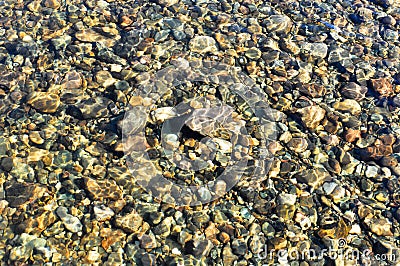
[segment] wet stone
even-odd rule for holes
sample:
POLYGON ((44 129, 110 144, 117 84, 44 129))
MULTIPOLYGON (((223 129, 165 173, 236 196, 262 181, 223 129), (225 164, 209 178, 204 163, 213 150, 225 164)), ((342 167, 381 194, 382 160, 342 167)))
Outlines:
POLYGON ((87 189, 95 201, 96 200, 101 200, 105 199, 116 200, 120 199, 122 196, 122 192, 120 188, 115 184, 115 181, 111 180, 103 179, 105 180, 97 180, 90 178, 85 178, 86 189, 87 189))
POLYGON ((143 221, 143 218, 134 210, 130 211, 132 212, 122 215, 118 215, 115 219, 115 224, 120 228, 129 233, 138 233, 143 221))
POLYGON ((82 231, 83 226, 79 219, 76 217, 72 215, 68 214, 68 209, 65 207, 59 206, 56 211, 57 214, 60 218, 64 225, 66 229, 74 233, 76 233, 82 231))
POLYGON ((29 137, 30 141, 34 143, 35 144, 39 144, 37 145, 43 144, 45 140, 43 138, 41 135, 40 131, 32 131, 29 133, 29 137))
POLYGON ((106 88, 107 87, 113 85, 116 81, 108 71, 99 71, 98 73, 97 71, 95 78, 96 76, 96 82, 98 82, 101 86, 106 88))
POLYGON ((17 207, 24 204, 33 198, 35 191, 36 186, 32 184, 27 183, 25 184, 20 183, 8 184, 6 182, 5 189, 6 198, 11 207, 17 207))
POLYGON ((297 111, 302 115, 303 124, 304 123, 308 128, 312 129, 315 129, 320 125, 322 120, 324 119, 326 112, 324 109, 318 106, 307 106, 309 107, 302 108, 297 111))
POLYGON ((258 49, 254 47, 246 51, 245 55, 250 59, 259 59, 261 56, 261 51, 258 49))
POLYGON ((12 170, 13 166, 13 158, 11 157, 6 157, 2 159, 1 160, 0 166, 1 168, 2 169, 7 172, 10 172, 12 170))
POLYGON ((71 43, 72 39, 72 37, 68 35, 62 35, 62 36, 55 38, 51 39, 51 42, 55 49, 58 50, 65 50, 67 46, 71 43))
POLYGON ((347 84, 341 89, 341 93, 344 97, 358 101, 363 100, 368 90, 368 88, 364 86, 361 86, 356 83, 352 82, 351 82, 347 84))
POLYGON ((361 107, 359 103, 355 100, 351 99, 345 99, 345 100, 335 103, 333 106, 335 109, 340 111, 347 112, 351 113, 352 115, 356 115, 360 113, 361 111, 361 107))
POLYGON ((161 5, 168 7, 176 4, 180 1, 178 0, 157 0, 156 2, 161 5))
POLYGON ((208 53, 208 52, 212 53, 216 53, 218 50, 215 39, 211 37, 207 36, 197 36, 191 40, 189 44, 190 48, 191 51, 194 52, 202 54, 208 53))
POLYGON ((371 82, 373 89, 377 92, 382 96, 387 97, 392 96, 394 93, 393 86, 389 79, 390 78, 382 78, 378 79, 372 79, 371 82))
POLYGON ((300 84, 299 87, 299 91, 305 94, 314 98, 317 98, 325 96, 326 92, 326 90, 325 86, 318 84, 300 84))
POLYGON ((55 0, 45 0, 44 3, 45 7, 51 8, 54 9, 58 9, 61 5, 59 1, 55 0))
POLYGON ((101 221, 106 221, 111 219, 114 215, 114 211, 110 208, 104 205, 94 206, 93 210, 96 220, 101 221))
POLYGON ((296 175, 296 177, 297 181, 301 183, 305 183, 315 188, 316 188, 323 184, 323 182, 328 180, 330 177, 328 173, 328 172, 323 169, 319 168, 316 169, 304 171, 296 175))
POLYGON ((45 92, 33 92, 27 96, 27 103, 31 105, 34 108, 41 112, 48 113, 52 113, 56 112, 60 104, 60 98, 57 94, 45 92))
POLYGON ((222 253, 222 257, 224 265, 225 266, 233 265, 236 260, 237 262, 238 257, 232 251, 231 247, 228 245, 224 247, 222 253))
POLYGON ((312 57, 317 59, 320 58, 324 58, 327 56, 328 52, 328 46, 324 43, 306 43, 302 45, 301 49, 304 51, 312 57))
POLYGON ((115 44, 120 38, 120 36, 106 37, 99 29, 93 30, 95 29, 86 29, 76 32, 75 37, 79 40, 83 42, 100 42, 104 43, 107 47, 109 47, 115 44))
POLYGON ((235 239, 232 241, 232 245, 231 245, 233 253, 237 255, 245 255, 248 249, 246 241, 243 239, 235 239))
POLYGON ((63 81, 63 85, 65 88, 66 89, 79 89, 83 84, 83 80, 80 74, 76 71, 69 71, 65 76, 63 81))
POLYGON ((104 97, 94 97, 96 98, 92 98, 82 101, 79 105, 78 103, 78 107, 84 119, 106 117, 110 116, 110 112, 108 108, 108 106, 113 102, 109 99, 104 97))
POLYGON ((288 33, 290 30, 292 26, 292 22, 291 20, 288 16, 284 15, 272 15, 267 18, 267 19, 264 24, 266 28, 269 32, 274 32, 279 34, 282 33, 288 33))
POLYGON ((289 141, 288 145, 289 149, 297 153, 301 153, 307 150, 308 144, 306 139, 302 138, 293 138, 289 141))
POLYGON ((197 240, 191 240, 187 242, 185 246, 185 250, 196 257, 206 257, 209 253, 212 247, 212 245, 211 241, 207 240, 201 240, 195 239, 197 240))
POLYGON ((390 222, 386 219, 380 218, 382 219, 375 219, 375 218, 368 221, 366 222, 369 226, 372 232, 379 236, 392 236, 393 234, 392 230, 392 226, 390 222))

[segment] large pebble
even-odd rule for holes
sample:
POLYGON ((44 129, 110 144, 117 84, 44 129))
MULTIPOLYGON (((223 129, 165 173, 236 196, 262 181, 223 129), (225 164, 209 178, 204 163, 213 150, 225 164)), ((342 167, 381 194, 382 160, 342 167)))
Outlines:
POLYGON ((302 138, 293 138, 289 141, 288 145, 289 149, 297 153, 301 153, 307 150, 308 144, 306 139, 302 138))
POLYGON ((344 97, 358 101, 364 99, 366 92, 367 94, 368 89, 367 87, 358 85, 359 84, 352 82, 350 82, 344 86, 341 90, 341 93, 344 97))
POLYGON ((267 30, 271 32, 282 33, 288 33, 290 30, 292 26, 292 22, 290 18, 288 16, 284 15, 270 15, 265 22, 265 26, 267 30))
POLYGON ((204 54, 208 52, 212 53, 216 53, 218 50, 215 39, 211 37, 207 36, 196 36, 196 37, 192 39, 189 43, 190 50, 193 52, 198 52, 196 53, 204 54))
POLYGON ((58 216, 59 216, 64 225, 66 229, 74 233, 76 233, 82 231, 83 226, 78 218, 69 214, 68 215, 68 211, 66 207, 61 206, 57 208, 56 212, 58 216))
POLYGON ((387 78, 381 78, 377 79, 372 79, 371 82, 373 89, 377 92, 382 96, 386 97, 391 96, 394 94, 393 86, 389 79, 387 78))
POLYGON ((27 96, 27 103, 31 105, 32 107, 41 112, 48 113, 52 113, 56 112, 60 104, 60 97, 56 94, 48 92, 33 92, 27 96))
POLYGON ((142 225, 143 219, 135 210, 133 210, 129 213, 124 215, 119 215, 115 220, 115 222, 116 226, 121 228, 125 231, 129 233, 138 233, 139 229, 142 225))
POLYGON ((337 102, 332 106, 337 110, 351 113, 352 115, 356 115, 360 113, 361 113, 361 107, 359 103, 355 100, 351 99, 346 99, 340 102, 337 102))
POLYGON ((299 109, 298 111, 302 116, 302 120, 305 125, 309 128, 311 129, 315 129, 318 125, 320 125, 322 120, 324 119, 326 112, 323 108, 320 107, 315 105, 316 106, 309 106, 299 109))

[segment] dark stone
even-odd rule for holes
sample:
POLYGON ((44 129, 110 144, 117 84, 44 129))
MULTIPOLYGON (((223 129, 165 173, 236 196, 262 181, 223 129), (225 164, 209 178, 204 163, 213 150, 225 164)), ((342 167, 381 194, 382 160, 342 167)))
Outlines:
POLYGON ((13 167, 13 159, 10 157, 6 157, 8 158, 3 158, 1 161, 1 169, 2 169, 7 172, 11 171, 13 167))
POLYGON ((147 253, 144 253, 142 257, 141 255, 141 262, 143 266, 153 266, 157 265, 156 260, 156 259, 155 255, 147 253))
POLYGON ((375 3, 378 5, 382 6, 384 8, 389 8, 390 6, 391 5, 389 0, 375 0, 375 3))
POLYGON ((68 106, 66 110, 66 114, 72 116, 77 119, 82 120, 84 119, 83 115, 80 109, 75 106, 69 105, 71 106, 68 106))
POLYGON ((247 251, 247 244, 244 239, 234 239, 232 243, 232 249, 233 253, 237 254, 238 255, 245 255, 247 251))
POLYGON ((206 257, 210 251, 211 244, 210 243, 208 240, 189 240, 185 245, 185 251, 190 254, 194 255, 196 257, 206 257))
POLYGON ((359 16, 356 14, 351 14, 350 13, 349 18, 353 23, 357 24, 361 24, 363 21, 363 19, 359 16))
POLYGON ((256 200, 255 198, 254 208, 257 213, 264 215, 268 214, 271 210, 271 209, 275 207, 275 203, 272 201, 266 200, 261 198, 257 198, 256 200))
POLYGON ((17 207, 25 203, 33 196, 35 187, 33 184, 29 184, 15 183, 11 184, 9 183, 5 185, 5 189, 6 199, 11 207, 17 207))

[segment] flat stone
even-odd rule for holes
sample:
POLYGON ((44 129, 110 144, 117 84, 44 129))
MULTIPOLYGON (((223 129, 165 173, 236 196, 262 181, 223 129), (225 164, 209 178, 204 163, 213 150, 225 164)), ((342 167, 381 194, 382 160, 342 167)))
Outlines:
POLYGON ((111 219, 114 215, 115 214, 113 210, 110 208, 104 205, 98 205, 93 208, 93 210, 96 220, 101 221, 106 221, 111 219))
POLYGON ((99 200, 101 201, 105 199, 114 200, 116 200, 121 199, 122 195, 122 191, 119 187, 115 182, 114 180, 110 180, 106 179, 98 180, 90 178, 86 178, 85 180, 86 188, 87 189, 94 200, 99 200))
POLYGON ((58 9, 61 5, 59 1, 55 0, 45 0, 44 3, 45 7, 51 8, 54 9, 58 9))
POLYGON ((118 215, 115 220, 115 222, 116 226, 120 228, 129 233, 137 233, 139 232, 139 228, 141 227, 143 222, 143 218, 134 210, 133 209, 130 213, 123 215, 118 215))
POLYGON ((105 34, 110 35, 109 32, 104 32, 104 28, 101 30, 96 28, 96 30, 95 30, 91 28, 87 29, 81 30, 75 33, 75 37, 79 40, 83 42, 102 42, 107 47, 112 47, 121 37, 118 35, 110 37, 105 36, 105 34))
POLYGON ((238 258, 239 257, 234 254, 233 253, 231 248, 229 244, 223 248, 222 254, 223 264, 225 266, 229 266, 234 265, 234 262, 237 261, 238 258))
POLYGON ((366 221, 366 222, 369 226, 372 232, 379 236, 393 236, 392 227, 392 225, 387 219, 383 218, 377 219, 379 218, 374 218, 369 221, 366 221))
POLYGON ((113 78, 110 72, 103 70, 98 72, 97 72, 95 77, 97 82, 103 87, 108 87, 114 84, 117 80, 113 78))
POLYGON ((76 71, 71 71, 66 74, 62 83, 65 89, 78 89, 82 87, 83 83, 83 79, 80 74, 76 71))
POLYGON ((294 194, 283 193, 278 196, 278 202, 281 204, 294 205, 296 202, 297 198, 298 197, 294 194))
POLYGON ((377 92, 382 96, 387 97, 394 95, 394 92, 392 82, 390 82, 389 78, 381 78, 377 79, 372 79, 371 82, 373 89, 377 92))
POLYGON ((209 52, 212 53, 216 53, 218 50, 215 39, 211 37, 207 36, 195 36, 189 43, 190 50, 193 52, 198 52, 196 53, 204 54, 209 52))
POLYGON ((341 93, 344 97, 358 101, 359 101, 365 98, 365 96, 368 90, 368 88, 364 86, 361 86, 354 82, 350 82, 344 86, 341 90, 341 93))
POLYGON ((322 168, 315 168, 317 169, 307 170, 302 172, 296 175, 296 177, 297 181, 301 183, 305 183, 313 187, 314 188, 316 188, 323 184, 323 182, 329 180, 330 176, 328 172, 322 168))
POLYGON ((13 166, 13 158, 11 157, 6 157, 2 159, 0 159, 1 163, 0 164, 1 169, 2 169, 7 172, 10 172, 12 170, 13 166))
POLYGON ((292 138, 287 145, 288 145, 289 149, 297 153, 301 153, 307 150, 308 144, 306 139, 302 138, 292 138))

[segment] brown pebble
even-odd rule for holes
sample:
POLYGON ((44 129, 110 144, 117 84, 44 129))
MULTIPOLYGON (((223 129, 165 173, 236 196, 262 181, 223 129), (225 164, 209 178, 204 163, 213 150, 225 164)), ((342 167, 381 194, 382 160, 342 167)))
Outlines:
POLYGON ((230 238, 228 234, 224 232, 222 232, 218 235, 220 236, 218 237, 221 242, 225 244, 229 242, 230 238))
POLYGON ((346 141, 351 143, 359 139, 361 139, 361 132, 360 130, 356 130, 349 128, 351 129, 349 129, 345 132, 345 136, 344 136, 346 141))
POLYGON ((27 103, 31 105, 31 106, 39 111, 46 113, 55 113, 60 104, 60 97, 57 95, 53 93, 45 92, 34 92, 30 94, 29 94, 27 98, 27 103))
POLYGON ((382 96, 387 97, 392 96, 394 93, 393 86, 389 79, 390 78, 381 78, 377 79, 372 79, 371 81, 373 89, 377 92, 382 96))

